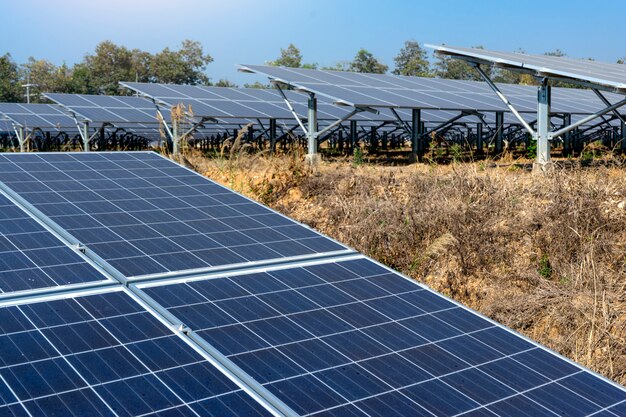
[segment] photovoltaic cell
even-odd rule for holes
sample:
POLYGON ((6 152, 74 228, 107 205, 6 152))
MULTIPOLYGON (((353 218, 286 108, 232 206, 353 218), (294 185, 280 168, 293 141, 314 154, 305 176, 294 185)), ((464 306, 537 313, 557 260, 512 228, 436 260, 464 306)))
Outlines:
POLYGON ((31 290, 49 288, 79 284, 110 282, 106 277, 84 259, 76 250, 72 249, 11 201, 4 195, 0 193, 0 293, 4 295, 31 290))
POLYGON ((226 265, 241 264, 349 251, 346 247, 223 187, 152 152, 118 152, 114 153, 22 154, 7 154, 0 156, 0 180, 27 201, 128 277, 212 268, 226 265))
MULTIPOLYGON (((415 108, 435 110, 462 110, 491 112, 496 111, 509 112, 508 108, 501 102, 486 83, 462 80, 451 80, 383 74, 366 74, 342 71, 316 70, 253 65, 244 65, 244 70, 265 75, 271 79, 278 80, 298 88, 313 92, 333 102, 341 102, 354 106, 415 108)), ((578 114, 590 114, 602 109, 606 106, 592 91, 568 88, 553 88, 551 111, 578 114)), ((536 113, 536 87, 515 85, 499 84, 497 85, 517 107, 520 112, 536 113)), ((613 103, 623 99, 619 94, 607 93, 606 98, 613 103)))
POLYGON ((620 64, 601 62, 583 59, 575 59, 545 55, 538 55, 515 53, 493 51, 481 49, 446 46, 439 46, 427 45, 443 55, 462 56, 480 62, 486 61, 506 65, 510 68, 536 71, 537 73, 561 79, 567 78, 590 82, 590 83, 612 88, 623 93, 626 92, 626 69, 620 64))
POLYGON ((138 285, 142 290, 301 415, 348 416, 431 415, 499 416, 518 415, 587 415, 602 411, 606 415, 618 416, 626 401, 625 390, 418 284, 364 258, 281 269, 270 269, 258 273, 217 277, 173 283, 138 285))
MULTIPOLYGON (((273 89, 238 88, 176 85, 148 83, 122 82, 121 85, 171 106, 183 103, 187 106, 191 106, 196 116, 202 116, 224 118, 258 118, 293 119, 293 116, 286 105, 283 98, 277 90, 273 89)), ((348 114, 349 110, 335 105, 321 96, 318 101, 318 120, 334 120, 342 118, 348 114)), ((299 117, 307 118, 306 96, 292 91, 284 91, 299 117)), ((374 115, 370 113, 361 113, 352 118, 356 120, 367 121, 392 121, 396 119, 390 114, 374 115)))
POLYGON ((37 128, 47 131, 59 131, 76 130, 76 125, 75 120, 63 111, 62 107, 55 105, 48 104, 6 103, 0 103, 0 114, 13 122, 17 125, 28 129, 37 128))
POLYGON ((104 294, 85 295, 71 298, 0 307, 0 415, 23 416, 157 416, 265 416, 271 414, 230 379, 165 326, 124 292, 117 291, 104 294))

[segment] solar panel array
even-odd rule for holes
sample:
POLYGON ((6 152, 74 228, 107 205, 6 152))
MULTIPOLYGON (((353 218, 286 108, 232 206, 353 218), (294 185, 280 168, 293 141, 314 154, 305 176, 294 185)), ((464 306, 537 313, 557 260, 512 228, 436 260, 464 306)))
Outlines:
POLYGON ((72 131, 76 130, 76 123, 74 119, 66 114, 60 106, 48 104, 3 103, 0 103, 0 115, 16 124, 18 126, 26 128, 38 128, 49 131, 67 131, 68 129, 72 131))
MULTIPOLYGON (((122 82, 121 85, 146 96, 172 106, 182 103, 191 107, 195 115, 200 116, 214 117, 226 122, 230 118, 293 119, 293 115, 285 104, 284 99, 277 90, 271 89, 218 87, 181 85, 150 83, 122 82)), ((322 99, 318 103, 318 121, 341 119, 348 114, 349 110, 342 108, 322 99)), ((304 118, 308 117, 307 96, 291 91, 284 91, 299 117, 304 118)), ((378 115, 366 113, 354 116, 354 120, 371 121, 390 121, 395 120, 391 114, 378 115)))
MULTIPOLYGON (((44 96, 70 110, 77 115, 78 119, 93 122, 127 123, 154 124, 158 123, 156 116, 156 110, 153 103, 143 98, 128 96, 113 96, 74 94, 51 93, 45 93, 44 96)), ((164 117, 169 114, 169 110, 164 110, 164 117)))
MULTIPOLYGON (((0 192, 0 298, 13 295, 17 292, 55 287, 63 287, 112 282, 93 266, 75 249, 64 243, 50 231, 10 200, 7 196, 0 192)), ((5 164, 0 164, 0 170, 4 170, 5 164)))
POLYGON ((222 416, 266 416, 271 415, 229 378, 125 292, 118 289, 112 292, 8 306, 0 308, 0 349, 0 414, 15 416, 154 416, 158 415, 179 416, 217 415, 222 416))
MULTIPOLYGON (((0 300, 0 415, 135 416, 208 416, 306 415, 325 416, 454 415, 475 416, 546 415, 625 415, 626 390, 553 352, 310 229, 245 198, 158 155, 147 152, 100 153, 0 154, 0 186, 4 191, 0 204, 0 236, 3 250, 0 263, 25 252, 39 271, 49 267, 48 261, 59 258, 67 268, 58 273, 65 281, 46 281, 33 293, 25 293, 20 287, 0 300), (90 275, 89 287, 59 289, 60 284, 90 275), (72 247, 71 242, 80 242, 81 250, 72 247)), ((9 269, 0 285, 20 285, 18 268, 9 269)))
MULTIPOLYGON (((416 108, 438 110, 473 110, 491 112, 509 110, 485 83, 457 80, 451 80, 383 74, 368 74, 338 71, 275 67, 270 66, 246 65, 241 67, 245 71, 258 73, 301 89, 313 92, 339 103, 354 106, 416 108)), ((591 91, 562 88, 553 88, 551 112, 579 114, 591 114, 605 107, 602 101, 591 91)), ((519 85, 497 84, 515 107, 521 112, 536 113, 536 87, 519 85)), ((613 103, 623 99, 620 95, 607 93, 607 99, 613 103)))
POLYGON ((55 222, 124 274, 131 277, 166 273, 181 270, 198 270, 230 264, 249 264, 277 258, 289 258, 346 251, 345 247, 275 212, 202 177, 197 174, 151 152, 135 153, 86 153, 69 154, 0 154, 0 162, 5 168, 0 174, 0 180, 55 222))
POLYGON ((155 286, 142 286, 144 291, 301 415, 349 416, 354 415, 503 415, 587 415, 598 411, 619 415, 626 410, 626 394, 622 388, 603 381, 580 367, 566 361, 541 347, 421 286, 364 258, 352 260, 155 286))
POLYGON ((505 65, 509 68, 524 70, 533 70, 539 75, 561 78, 567 78, 584 81, 594 84, 609 87, 621 93, 626 93, 626 68, 621 64, 614 64, 596 61, 544 55, 536 55, 504 52, 492 51, 483 49, 443 46, 427 45, 441 54, 466 57, 478 62, 487 62, 505 65))

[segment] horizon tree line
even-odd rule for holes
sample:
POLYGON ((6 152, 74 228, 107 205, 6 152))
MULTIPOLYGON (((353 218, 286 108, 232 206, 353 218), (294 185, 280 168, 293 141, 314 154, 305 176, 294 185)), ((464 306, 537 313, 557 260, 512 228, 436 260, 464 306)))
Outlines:
MULTIPOLYGON (((207 74, 207 67, 213 60, 210 54, 204 52, 202 44, 198 41, 184 40, 176 51, 166 48, 154 54, 138 49, 130 49, 109 41, 103 41, 96 46, 94 52, 86 54, 81 61, 69 67, 66 63, 57 66, 49 60, 30 57, 25 63, 17 64, 8 52, 0 57, 0 102, 26 102, 24 84, 34 85, 31 102, 46 101, 36 93, 49 91, 63 93, 104 94, 129 94, 120 90, 118 82, 132 80, 142 82, 150 82, 231 87, 238 86, 225 78, 213 83, 207 74)), ((398 75, 467 80, 481 80, 480 76, 472 66, 463 61, 444 57, 432 62, 427 51, 415 40, 407 40, 394 59, 394 66, 390 73, 398 75)), ((359 49, 351 61, 341 61, 329 66, 321 66, 316 63, 305 63, 300 49, 293 44, 289 44, 286 49, 281 47, 279 57, 265 64, 285 67, 386 74, 391 68, 365 48, 359 49)), ((495 82, 534 85, 536 82, 532 76, 499 69, 485 68, 495 82)), ((267 84, 256 82, 250 84, 246 83, 243 87, 270 88, 267 84)), ((567 56, 561 49, 544 53, 553 56, 567 56)), ((626 57, 618 59, 617 63, 626 64, 626 57)), ((560 83, 561 86, 576 87, 575 85, 560 83)), ((514 52, 525 53, 520 49, 514 52)))

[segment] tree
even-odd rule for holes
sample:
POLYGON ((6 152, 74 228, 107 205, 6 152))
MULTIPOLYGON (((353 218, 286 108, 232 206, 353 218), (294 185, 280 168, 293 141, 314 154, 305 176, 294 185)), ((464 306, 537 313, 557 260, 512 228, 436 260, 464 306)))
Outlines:
POLYGON ((86 55, 83 61, 86 70, 81 78, 85 83, 87 92, 94 94, 102 93, 105 94, 117 94, 119 89, 119 81, 127 80, 135 80, 138 69, 133 68, 133 56, 132 52, 123 46, 119 46, 110 41, 103 41, 96 46, 94 55, 86 55))
POLYGON ((281 66, 286 67, 297 68, 301 67, 302 60, 302 56, 300 50, 295 45, 290 43, 286 49, 281 48, 280 52, 280 56, 274 61, 270 61, 268 65, 277 66, 281 66))
POLYGON ((623 58, 619 58, 617 61, 618 64, 626 64, 626 57, 621 57, 623 58))
POLYGON ((302 63, 302 55, 300 49, 293 44, 289 44, 289 46, 285 49, 281 48, 280 52, 280 56, 274 61, 268 61, 267 64, 273 66, 279 66, 295 68, 316 69, 318 67, 317 63, 302 63))
POLYGON ((46 100, 37 93, 49 92, 70 93, 75 92, 72 80, 72 71, 65 63, 60 66, 56 66, 51 62, 45 59, 37 59, 30 57, 27 63, 23 64, 20 69, 20 79, 23 84, 27 83, 34 84, 31 90, 31 102, 40 102, 46 100))
POLYGON ((233 83, 226 79, 220 79, 216 84, 215 82, 215 86, 220 87, 239 87, 234 83, 233 83))
POLYGON ((151 74, 153 82, 196 85, 197 84, 209 84, 209 77, 204 73, 207 65, 214 60, 210 55, 204 53, 201 44, 196 41, 186 40, 182 42, 181 50, 175 51, 171 51, 168 47, 155 55, 151 61, 151 74))
POLYGON ((272 88, 271 86, 264 84, 258 81, 253 82, 255 83, 246 83, 244 84, 244 88, 252 88, 265 89, 272 88))
MULTIPOLYGON (((435 64, 435 75, 440 78, 449 79, 470 80, 479 81, 483 80, 480 74, 467 62, 459 59, 451 58, 447 56, 442 56, 435 64)), ((491 67, 482 65, 481 67, 490 77, 491 73, 491 67)), ((477 49, 483 49, 483 46, 476 46, 477 49)))
POLYGON ((19 80, 18 66, 13 60, 10 54, 8 53, 0 57, 0 101, 5 102, 15 102, 20 101, 21 95, 21 87, 19 80))
POLYGON ((388 66, 382 63, 376 58, 374 57, 372 53, 364 49, 360 49, 357 53, 353 61, 350 63, 349 70, 354 72, 383 74, 387 72, 388 66))
POLYGON ((348 61, 340 61, 331 66, 325 66, 321 68, 322 70, 341 71, 349 71, 350 65, 351 63, 348 61))
POLYGON ((400 51, 398 55, 394 58, 395 68, 392 72, 397 75, 427 77, 431 77, 432 75, 430 68, 430 64, 427 58, 427 52, 421 48, 418 42, 414 41, 406 41, 403 48, 400 51))

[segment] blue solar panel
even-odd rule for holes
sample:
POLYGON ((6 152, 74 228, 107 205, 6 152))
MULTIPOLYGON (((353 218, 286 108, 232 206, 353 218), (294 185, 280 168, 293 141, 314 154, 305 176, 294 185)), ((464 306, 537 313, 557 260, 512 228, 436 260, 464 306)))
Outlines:
POLYGON ((84 295, 73 298, 51 300, 0 308, 0 415, 71 416, 263 416, 271 414, 225 375, 124 292, 118 291, 104 294, 84 295))
POLYGON ((95 284, 107 282, 112 282, 93 266, 75 250, 71 248, 54 235, 12 202, 4 195, 0 193, 0 293, 6 295, 31 290, 83 284, 95 284))
POLYGON ((191 280, 185 282, 138 285, 145 293, 197 333, 299 414, 327 416, 452 415, 480 416, 537 415, 588 415, 603 411, 605 415, 619 415, 626 403, 626 390, 610 382, 497 324, 398 274, 361 257, 356 259, 265 270, 260 272, 191 280))
POLYGON ((272 260, 314 256, 349 251, 346 247, 267 208, 151 152, 120 152, 116 153, 24 154, 0 155, 0 180, 125 275, 131 277, 180 271, 200 270, 235 264, 248 264, 272 260))

